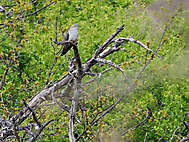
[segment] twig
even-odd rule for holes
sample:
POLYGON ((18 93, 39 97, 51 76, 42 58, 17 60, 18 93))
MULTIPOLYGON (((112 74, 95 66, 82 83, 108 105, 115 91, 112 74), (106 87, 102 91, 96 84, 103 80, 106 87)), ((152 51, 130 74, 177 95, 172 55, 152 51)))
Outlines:
POLYGON ((143 125, 150 120, 150 119, 152 115, 153 110, 149 112, 148 113, 148 114, 144 120, 139 123, 135 126, 133 127, 121 134, 122 136, 126 134, 126 132, 127 134, 129 130, 132 130, 139 127, 139 126, 143 125))
POLYGON ((54 96, 54 90, 52 90, 51 96, 53 101, 57 104, 60 108, 61 109, 64 111, 70 112, 69 111, 69 107, 63 104, 57 100, 54 96))
MULTIPOLYGON (((148 61, 143 67, 140 72, 136 75, 136 79, 138 79, 142 73, 152 60, 153 60, 154 56, 153 54, 150 59, 148 61)), ((162 32, 161 38, 159 42, 158 46, 155 51, 156 53, 158 51, 161 46, 162 42, 165 32, 168 27, 166 26, 164 30, 162 32)))
POLYGON ((43 125, 37 132, 32 139, 27 140, 26 142, 34 142, 40 134, 45 127, 50 123, 55 120, 53 119, 52 119, 48 121, 44 124, 43 125))
POLYGON ((187 137, 182 139, 178 142, 188 142, 189 141, 189 137, 187 137))
POLYGON ((55 28, 55 32, 56 36, 55 37, 55 41, 53 42, 57 42, 57 25, 58 17, 56 17, 55 28))
POLYGON ((34 120, 37 124, 40 128, 42 126, 40 122, 38 120, 36 114, 30 106, 29 108, 29 106, 24 99, 23 102, 25 106, 25 108, 26 106, 31 113, 32 111, 32 115, 34 120))
POLYGON ((13 4, 9 5, 2 5, 2 7, 12 7, 16 6, 16 4, 13 4))
MULTIPOLYGON (((127 38, 117 38, 120 40, 128 41, 136 43, 140 45, 148 51, 152 52, 153 53, 161 59, 163 58, 151 49, 149 48, 144 44, 140 41, 129 37, 125 37, 127 38)), ((117 40, 116 38, 115 40, 117 40)))
POLYGON ((120 33, 124 28, 124 25, 120 26, 122 27, 117 28, 116 32, 111 35, 100 47, 96 50, 93 56, 95 58, 101 53, 103 52, 106 47, 107 47, 114 37, 120 33))
POLYGON ((126 80, 129 82, 130 82, 129 79, 126 74, 125 74, 123 69, 119 66, 113 63, 112 61, 99 58, 95 59, 95 61, 106 64, 115 68, 119 70, 119 72, 120 70, 126 80))
POLYGON ((18 141, 19 142, 20 142, 20 138, 18 134, 18 130, 17 125, 15 122, 16 121, 13 121, 14 129, 14 133, 16 137, 16 138, 18 141))
POLYGON ((180 127, 179 127, 176 129, 175 130, 172 135, 172 136, 169 141, 169 142, 173 142, 171 141, 173 140, 176 133, 178 129, 182 128, 180 127))
POLYGON ((92 83, 94 80, 95 82, 95 80, 98 76, 100 79, 102 75, 112 69, 113 68, 108 68, 103 71, 99 73, 85 72, 86 75, 95 76, 93 78, 88 81, 83 83, 84 85, 92 83))
POLYGON ((45 6, 34 12, 30 14, 23 16, 22 18, 28 17, 33 15, 44 9, 48 7, 54 3, 54 1, 51 2, 51 3, 46 6, 45 6))
POLYGON ((148 134, 147 132, 146 132, 144 140, 144 142, 146 142, 146 138, 148 134))
POLYGON ((145 62, 144 62, 146 65, 148 54, 148 49, 146 52, 145 58, 145 62))
POLYGON ((52 73, 52 71, 57 59, 56 60, 56 55, 55 51, 56 53, 54 45, 52 43, 52 39, 51 41, 51 46, 53 47, 54 51, 53 63, 52 64, 47 77, 46 86, 49 82, 49 79, 52 73))
POLYGON ((72 100, 72 104, 69 114, 69 122, 68 127, 69 131, 68 132, 69 138, 69 142, 75 142, 74 131, 74 120, 76 112, 77 107, 79 102, 79 96, 80 84, 81 80, 80 79, 76 79, 75 82, 75 87, 74 96, 72 100))

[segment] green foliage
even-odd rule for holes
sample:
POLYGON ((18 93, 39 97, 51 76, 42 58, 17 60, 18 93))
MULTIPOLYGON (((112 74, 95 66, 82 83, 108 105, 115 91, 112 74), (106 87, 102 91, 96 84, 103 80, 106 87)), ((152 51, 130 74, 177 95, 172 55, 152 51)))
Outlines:
MULTIPOLYGON (((1 15, 1 23, 3 23, 1 30, 1 40, 0 44, 1 48, 0 53, 1 60, 1 64, 6 63, 2 67, 0 72, 1 72, 0 76, 3 77, 3 73, 6 71, 6 67, 9 66, 8 72, 5 81, 5 85, 1 88, 1 92, 3 96, 3 104, 7 104, 6 108, 11 112, 14 112, 20 108, 22 104, 22 99, 24 98, 26 99, 31 97, 38 90, 34 90, 28 89, 35 86, 36 81, 41 84, 43 84, 40 78, 43 76, 37 75, 41 69, 40 66, 42 65, 39 61, 39 57, 32 52, 28 52, 29 35, 31 37, 31 31, 36 28, 37 24, 33 21, 38 19, 36 17, 37 14, 32 17, 24 17, 24 16, 32 13, 36 9, 40 8, 46 4, 46 1, 41 0, 33 3, 29 3, 29 1, 2 1, 1 5, 7 5, 16 4, 16 6, 5 7, 6 13, 11 13, 5 16, 2 12, 1 15)), ((2 111, 4 106, 3 105, 1 109, 2 111)), ((43 70, 47 70, 44 67, 43 70)))
MULTIPOLYGON (((189 80, 188 75, 188 53, 187 40, 186 43, 183 37, 186 36, 188 27, 187 18, 182 17, 179 13, 174 19, 171 26, 166 32, 165 37, 163 40, 164 44, 160 50, 159 54, 164 56, 163 61, 155 60, 152 61, 152 66, 148 67, 147 72, 143 74, 142 81, 141 78, 138 82, 138 88, 132 93, 125 98, 124 102, 117 106, 117 110, 112 114, 106 117, 107 124, 104 131, 105 135, 109 135, 110 136, 116 131, 121 134, 124 134, 121 140, 140 141, 144 141, 145 138, 148 141, 157 141, 161 139, 163 141, 168 141, 170 138, 174 130, 179 127, 182 123, 184 115, 189 109, 188 102, 187 104, 189 98, 188 93, 189 86, 188 83, 189 80), (152 115, 146 124, 138 127, 135 129, 134 127, 145 119, 149 115, 148 112, 152 112, 152 115)), ((156 49, 161 33, 157 33, 158 29, 154 30, 156 27, 148 16, 143 16, 136 18, 138 19, 142 18, 145 20, 141 20, 141 24, 139 24, 140 34, 142 38, 148 39, 150 44, 151 48, 156 49)), ((122 65, 126 65, 128 67, 127 72, 130 77, 137 75, 133 72, 137 71, 134 67, 132 62, 125 62, 126 63, 122 65)), ((137 54, 141 55, 139 51, 136 51, 133 53, 137 54)), ((140 60, 139 55, 136 59, 140 60)), ((132 59, 132 53, 129 59, 132 59)), ((109 80, 115 80, 110 77, 109 80)), ((128 51, 131 52, 135 49, 128 51)))
MULTIPOLYGON (((11 63, 5 83, 0 91, 1 99, 0 111, 5 118, 11 113, 17 113, 22 106, 22 99, 28 100, 46 85, 47 76, 53 61, 54 53, 51 43, 51 38, 54 39, 55 35, 55 19, 58 15, 58 41, 62 40, 61 31, 65 32, 72 24, 78 23, 79 27, 79 36, 78 45, 81 57, 83 62, 92 55, 97 47, 98 48, 120 25, 125 24, 125 30, 119 36, 125 37, 133 35, 135 39, 139 39, 149 46, 154 50, 157 47, 161 34, 151 18, 143 13, 138 7, 145 7, 153 0, 139 0, 137 4, 132 0, 72 0, 65 1, 61 0, 34 15, 18 20, 17 18, 23 14, 30 14, 38 9, 49 4, 52 1, 41 0, 35 1, 31 4, 29 0, 10 1, 2 0, 1 5, 18 4, 14 7, 6 7, 5 9, 13 13, 6 18, 1 12, 0 22, 7 26, 1 29, 0 33, 1 37, 0 42, 0 78, 2 77, 7 66, 3 62, 11 63), (20 57, 16 58, 17 54, 20 57)), ((77 136, 86 129, 86 132, 79 141, 92 140, 95 136, 97 130, 102 129, 111 135, 112 130, 118 131, 122 128, 128 129, 144 119, 148 111, 154 110, 148 123, 151 127, 142 126, 124 136, 127 139, 138 141, 143 141, 147 132, 147 137, 148 141, 157 141, 162 137, 166 142, 170 137, 175 128, 181 125, 184 113, 189 110, 187 103, 189 101, 188 90, 189 78, 184 78, 188 71, 186 67, 188 67, 187 60, 180 62, 186 56, 182 56, 175 65, 175 55, 183 54, 182 49, 186 45, 188 34, 188 19, 185 20, 178 14, 173 23, 167 31, 164 40, 163 48, 158 53, 164 57, 164 62, 162 66, 159 66, 159 59, 155 58, 153 60, 154 65, 149 67, 147 73, 142 81, 138 83, 139 87, 132 93, 121 103, 115 108, 121 111, 114 110, 109 114, 97 125, 86 128, 76 125, 78 129, 75 133, 77 136), (184 71, 181 76, 177 76, 180 72, 176 70, 181 62, 184 71), (177 74, 172 74, 173 69, 177 74)), ((114 99, 124 93, 125 88, 124 83, 120 85, 121 79, 117 79, 117 71, 114 75, 111 71, 111 75, 104 76, 101 87, 107 87, 104 91, 93 88, 88 88, 87 95, 92 97, 87 100, 87 110, 83 113, 80 108, 77 113, 78 119, 83 115, 91 122, 94 116, 108 105, 115 101, 114 99), (102 93, 99 98, 101 105, 97 104, 95 99, 99 92, 102 93)), ((136 61, 144 62, 146 51, 134 43, 126 43, 122 45, 126 52, 118 53, 106 58, 112 60, 126 70, 127 73, 132 79, 140 66, 136 61)), ((45 129, 44 134, 48 134, 54 125, 58 126, 57 132, 57 136, 48 135, 44 137, 43 141, 61 141, 63 137, 65 141, 68 141, 68 113, 59 111, 58 106, 54 106, 50 108, 44 108, 40 111, 47 110, 49 111, 43 116, 45 120, 52 118, 58 120, 45 129)), ((53 69, 53 73, 50 80, 56 81, 67 72, 67 60, 63 57, 57 56, 56 64, 53 69)), ((91 69, 99 72, 98 65, 91 69)), ((60 50, 61 46, 55 46, 56 52, 60 50)), ((72 51, 67 56, 73 55, 72 51)), ((26 124, 32 120, 26 120, 26 124)))
MULTIPOLYGON (((152 116, 147 124, 147 125, 142 126, 138 129, 136 131, 136 138, 142 140, 144 139, 145 135, 145 133, 148 133, 148 140, 153 141, 158 141, 161 137, 163 141, 164 140, 168 141, 170 138, 173 132, 176 128, 182 124, 183 117, 184 115, 188 110, 189 109, 188 104, 189 97, 185 94, 188 88, 186 88, 186 84, 188 84, 188 80, 181 79, 177 80, 170 80, 170 78, 165 78, 162 80, 158 80, 154 78, 155 82, 153 84, 149 85, 150 86, 144 89, 147 91, 142 90, 136 93, 140 93, 141 97, 138 103, 140 111, 139 112, 139 116, 145 115, 142 118, 139 117, 140 120, 143 120, 147 114, 148 111, 155 110, 153 111, 152 112, 152 116), (148 103, 145 102, 150 102, 148 103)), ((148 85, 146 83, 144 85, 148 85)))
MULTIPOLYGON (((126 24, 129 30, 125 30, 121 35, 129 35, 135 32, 132 25, 127 23, 132 22, 132 19, 126 19, 125 15, 130 12, 125 11, 130 8, 135 8, 132 1, 105 1, 59 1, 46 9, 43 10, 32 16, 24 18, 22 21, 16 19, 22 13, 30 14, 40 8, 48 4, 43 0, 39 1, 35 1, 32 4, 27 1, 19 1, 15 7, 7 7, 6 11, 13 11, 13 15, 9 15, 7 19, 3 15, 0 20, 8 26, 2 30, 2 38, 5 39, 0 43, 1 49, 1 56, 3 56, 7 62, 12 58, 14 65, 10 67, 9 72, 12 72, 6 78, 6 82, 13 82, 16 92, 25 88, 29 88, 34 85, 36 88, 26 92, 18 93, 15 97, 19 96, 19 98, 25 98, 25 93, 32 97, 38 90, 40 88, 45 85, 48 72, 47 69, 50 69, 53 59, 53 49, 50 44, 50 37, 55 38, 55 17, 58 16, 58 40, 61 40, 60 30, 64 31, 68 29, 73 23, 79 23, 79 40, 78 45, 81 55, 82 61, 91 56, 97 47, 101 44, 114 32, 116 28, 122 24, 126 24), (19 58, 14 58, 14 56, 19 54, 20 51, 22 53, 19 58), (21 40, 17 48, 17 42, 20 38, 21 40)), ((62 66, 62 61, 65 57, 58 57, 57 63, 53 71, 61 67, 63 67, 49 79, 54 81, 67 72, 66 64, 62 66)), ((13 1, 2 1, 2 5, 15 4, 13 1)), ((116 57, 117 62, 125 61, 126 53, 120 59, 116 57)), ((6 66, 2 66, 1 75, 2 76, 6 66)), ((9 91, 10 96, 14 96, 15 92, 9 91)), ((1 91, 6 90, 11 89, 7 86, 1 91)), ((56 48, 57 52, 61 47, 60 46, 56 48)))

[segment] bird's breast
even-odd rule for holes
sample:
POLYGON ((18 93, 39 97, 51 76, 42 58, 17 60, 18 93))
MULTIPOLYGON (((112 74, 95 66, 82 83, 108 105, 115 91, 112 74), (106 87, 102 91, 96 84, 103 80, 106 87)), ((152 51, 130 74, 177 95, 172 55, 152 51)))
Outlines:
POLYGON ((69 33, 69 41, 76 41, 78 38, 78 31, 76 30, 70 30, 69 33))

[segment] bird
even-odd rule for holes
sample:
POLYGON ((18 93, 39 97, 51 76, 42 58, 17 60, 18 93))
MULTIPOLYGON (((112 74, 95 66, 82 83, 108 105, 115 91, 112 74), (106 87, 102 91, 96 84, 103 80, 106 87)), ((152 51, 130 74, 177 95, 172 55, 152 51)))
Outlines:
MULTIPOLYGON (((78 37, 78 24, 73 24, 68 30, 65 34, 63 41, 66 42, 71 42, 75 44, 77 43, 78 37)), ((69 43, 65 43, 64 46, 61 56, 65 55, 71 48, 73 46, 69 43)))

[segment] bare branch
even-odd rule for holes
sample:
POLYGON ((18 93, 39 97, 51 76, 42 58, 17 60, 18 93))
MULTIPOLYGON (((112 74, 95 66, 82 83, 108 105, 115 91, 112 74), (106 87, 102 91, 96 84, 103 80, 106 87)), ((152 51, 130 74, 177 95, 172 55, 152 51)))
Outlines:
POLYGON ((74 88, 75 86, 74 96, 72 100, 72 104, 69 114, 69 123, 68 127, 69 131, 68 130, 69 140, 71 142, 75 142, 74 131, 74 120, 76 111, 79 101, 79 97, 80 87, 81 81, 80 79, 76 79, 75 81, 75 85, 74 88))
POLYGON ((78 65, 78 71, 81 75, 82 73, 82 67, 81 60, 77 46, 78 45, 73 44, 74 53, 75 55, 76 61, 78 65))
POLYGON ((53 119, 52 119, 48 121, 44 124, 43 125, 36 133, 33 138, 26 141, 27 142, 34 142, 43 130, 47 125, 53 121, 55 120, 53 119))
POLYGON ((187 142, 189 139, 189 137, 187 137, 182 139, 178 142, 187 142))
POLYGON ((52 71, 57 59, 56 56, 56 55, 55 51, 56 53, 55 48, 53 44, 51 39, 51 46, 53 47, 54 51, 54 55, 53 62, 49 71, 47 78, 46 85, 49 83, 49 79, 52 73, 52 71))
POLYGON ((119 70, 119 72, 120 70, 126 80, 129 82, 129 79, 126 74, 125 74, 123 69, 119 66, 113 63, 112 61, 99 58, 96 58, 98 59, 94 59, 98 62, 103 63, 113 67, 119 70))
POLYGON ((169 142, 173 142, 171 141, 173 140, 176 133, 181 127, 179 127, 176 129, 175 130, 172 135, 172 136, 169 141, 169 142))
POLYGON ((2 7, 12 7, 16 6, 16 4, 13 4, 9 5, 2 5, 2 7))
POLYGON ((38 120, 36 114, 31 107, 30 108, 24 99, 23 102, 25 106, 25 108, 26 106, 31 113, 32 111, 32 115, 34 120, 40 128, 41 126, 41 124, 38 120))
POLYGON ((57 42, 57 25, 58 17, 56 17, 55 28, 55 34, 56 34, 54 42, 57 42))
MULTIPOLYGON (((154 57, 154 55, 152 55, 150 59, 149 58, 148 62, 145 63, 145 64, 139 73, 136 75, 136 79, 138 79, 147 66, 148 66, 153 59, 154 57)), ((158 46, 155 51, 156 53, 158 51, 162 44, 162 41, 165 34, 165 32, 167 28, 167 25, 164 30, 162 32, 161 38, 159 42, 158 46)))
POLYGON ((88 81, 83 83, 84 85, 92 83, 94 80, 95 82, 95 80, 98 76, 100 79, 102 75, 112 69, 113 68, 107 68, 107 69, 99 73, 85 72, 86 75, 94 76, 92 79, 88 81))
POLYGON ((124 29, 124 25, 120 26, 122 27, 117 28, 116 32, 111 35, 100 47, 96 50, 93 56, 95 58, 102 52, 103 52, 108 45, 109 45, 110 42, 111 44, 112 39, 117 35, 124 29))
POLYGON ((140 45, 148 51, 152 52, 153 53, 161 59, 162 57, 155 52, 151 49, 149 48, 144 44, 140 41, 129 37, 125 37, 127 38, 119 38, 114 40, 121 40, 128 41, 136 43, 140 45))

